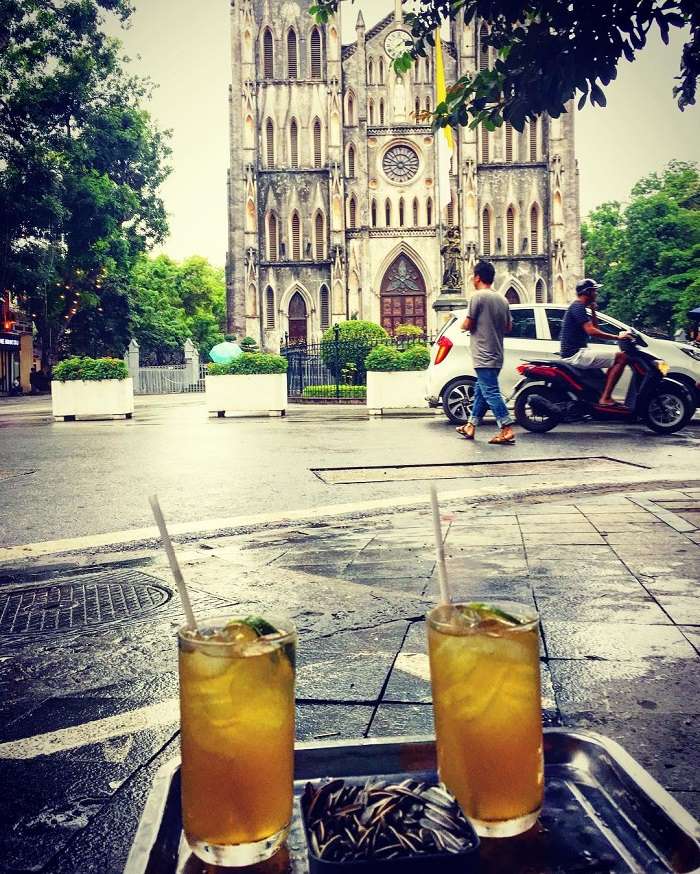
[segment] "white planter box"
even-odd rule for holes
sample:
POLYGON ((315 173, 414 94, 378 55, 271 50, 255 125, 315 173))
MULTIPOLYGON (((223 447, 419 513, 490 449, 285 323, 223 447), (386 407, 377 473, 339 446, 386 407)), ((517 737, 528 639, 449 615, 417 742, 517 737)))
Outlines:
POLYGON ((404 409, 427 408, 426 393, 426 370, 414 371, 378 372, 367 371, 367 405, 370 412, 377 411, 404 409))
POLYGON ((227 413, 238 415, 284 415, 287 407, 287 373, 276 374, 236 375, 206 375, 205 380, 205 394, 208 412, 223 416, 227 413))
POLYGON ((93 381, 77 380, 62 381, 55 380, 51 382, 52 413, 55 418, 71 419, 84 417, 105 418, 120 416, 132 417, 134 408, 133 381, 131 377, 121 380, 114 379, 93 381))

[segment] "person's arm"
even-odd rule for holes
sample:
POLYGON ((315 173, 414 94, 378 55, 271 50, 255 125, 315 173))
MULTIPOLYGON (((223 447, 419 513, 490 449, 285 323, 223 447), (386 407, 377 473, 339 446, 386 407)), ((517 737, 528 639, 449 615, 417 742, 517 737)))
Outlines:
POLYGON ((592 319, 583 324, 584 331, 591 337, 598 337, 604 339, 616 341, 623 339, 628 339, 632 336, 629 332, 621 331, 616 335, 601 330, 600 328, 593 324, 592 319))
POLYGON ((472 325, 472 320, 468 315, 462 322, 461 330, 464 332, 468 332, 471 331, 472 325))
POLYGON ((461 330, 464 332, 470 332, 476 327, 476 323, 478 308, 478 301, 476 298, 472 298, 469 302, 467 315, 462 323, 461 330))

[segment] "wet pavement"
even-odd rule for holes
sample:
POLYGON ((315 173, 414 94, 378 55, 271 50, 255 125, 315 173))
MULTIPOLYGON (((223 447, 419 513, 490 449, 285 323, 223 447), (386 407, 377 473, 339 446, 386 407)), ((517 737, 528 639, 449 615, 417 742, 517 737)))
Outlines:
MULTIPOLYGON (((542 616, 541 656, 544 724, 591 728, 617 740, 694 814, 700 816, 700 695, 700 609, 697 591, 700 572, 700 489, 673 489, 511 503, 505 500, 476 508, 454 501, 444 503, 446 545, 451 582, 457 598, 519 600, 537 606, 542 616)), ((176 651, 174 633, 182 617, 175 597, 128 620, 117 590, 143 583, 173 588, 162 553, 142 549, 125 561, 117 554, 52 567, 0 567, 0 605, 23 585, 112 586, 112 613, 102 604, 100 614, 75 611, 73 631, 21 633, 0 614, 0 780, 0 871, 39 871, 48 874, 120 874, 156 768, 178 753, 176 651)), ((305 740, 420 734, 433 731, 423 617, 437 591, 431 521, 424 508, 356 518, 327 518, 324 523, 275 527, 182 543, 179 550, 197 614, 265 612, 290 614, 300 631, 297 738, 305 740)), ((50 619, 60 625, 60 609, 50 619)))
POLYGON ((525 480, 547 485, 561 477, 574 484, 601 476, 610 482, 623 483, 636 474, 662 481, 669 467, 681 478, 695 465, 700 446, 700 427, 691 427, 671 437, 658 437, 643 427, 565 426, 543 435, 520 433, 516 446, 502 447, 487 444, 493 427, 484 425, 484 436, 475 444, 459 439, 444 416, 369 418, 365 407, 292 407, 286 419, 208 419, 202 394, 136 398, 136 414, 131 421, 52 422, 47 398, 24 398, 0 403, 0 483, 3 489, 0 547, 133 529, 153 525, 145 495, 158 491, 170 523, 191 523, 195 520, 329 507, 348 502, 401 498, 408 493, 425 495, 425 479, 434 477, 437 465, 454 465, 444 487, 492 490, 525 480), (369 468, 403 465, 391 478, 369 468), (348 478, 330 469, 361 467, 348 478))

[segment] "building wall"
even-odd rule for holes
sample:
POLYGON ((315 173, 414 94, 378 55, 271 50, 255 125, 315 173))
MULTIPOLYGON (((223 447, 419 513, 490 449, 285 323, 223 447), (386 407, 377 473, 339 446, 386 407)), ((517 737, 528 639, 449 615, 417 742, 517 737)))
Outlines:
MULTIPOLYGON (((298 291, 306 310, 306 339, 316 339, 327 324, 353 317, 382 322, 381 286, 387 270, 402 253, 419 269, 426 286, 427 329, 433 333, 439 326, 432 305, 441 285, 440 224, 449 221, 448 213, 438 216, 439 191, 434 139, 429 121, 416 114, 434 108, 434 57, 423 60, 402 79, 395 74, 384 42, 393 31, 408 31, 399 9, 368 30, 358 15, 355 43, 340 47, 340 12, 318 31, 321 45, 321 70, 312 68, 312 37, 315 25, 303 6, 286 0, 232 0, 231 168, 229 178, 229 253, 227 265, 229 330, 254 337, 273 349, 290 330, 289 305, 298 291), (289 35, 292 28, 297 40, 297 76, 289 78, 289 35), (276 251, 270 251, 270 216, 277 222, 276 251), (317 246, 316 216, 323 215, 323 246, 317 246), (265 68, 271 39, 274 69, 265 68), (314 124, 320 124, 320 151, 314 132, 314 124), (292 142, 292 122, 296 127, 296 149, 292 142), (275 158, 267 160, 271 142, 275 158), (398 216, 403 201, 403 224, 398 216)), ((577 167, 574 150, 574 107, 560 119, 537 119, 535 153, 531 153, 530 131, 506 133, 505 127, 489 134, 488 155, 484 154, 482 131, 459 128, 451 167, 452 221, 460 225, 465 275, 481 255, 495 261, 497 289, 524 302, 538 299, 564 301, 581 273, 577 167), (485 240, 484 209, 489 217, 490 252, 485 240), (536 246, 531 231, 533 204, 536 208, 536 246)), ((457 22, 444 49, 447 82, 482 64, 478 27, 457 22)))

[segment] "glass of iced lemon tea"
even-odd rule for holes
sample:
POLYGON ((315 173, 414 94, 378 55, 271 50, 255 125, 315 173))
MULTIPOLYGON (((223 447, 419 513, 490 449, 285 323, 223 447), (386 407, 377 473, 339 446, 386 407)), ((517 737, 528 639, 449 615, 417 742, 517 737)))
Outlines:
POLYGON ((539 620, 535 611, 518 605, 453 604, 435 607, 427 616, 429 653, 439 776, 452 792, 480 835, 490 837, 505 837, 522 833, 534 824, 541 808, 544 782, 538 634, 539 620))
POLYGON ((198 630, 181 629, 179 633, 179 657, 181 724, 181 775, 183 827, 192 852, 206 862, 227 866, 246 866, 262 861, 273 855, 286 839, 292 812, 293 793, 295 645, 297 632, 289 621, 250 617, 243 619, 211 619, 202 621, 198 630))

